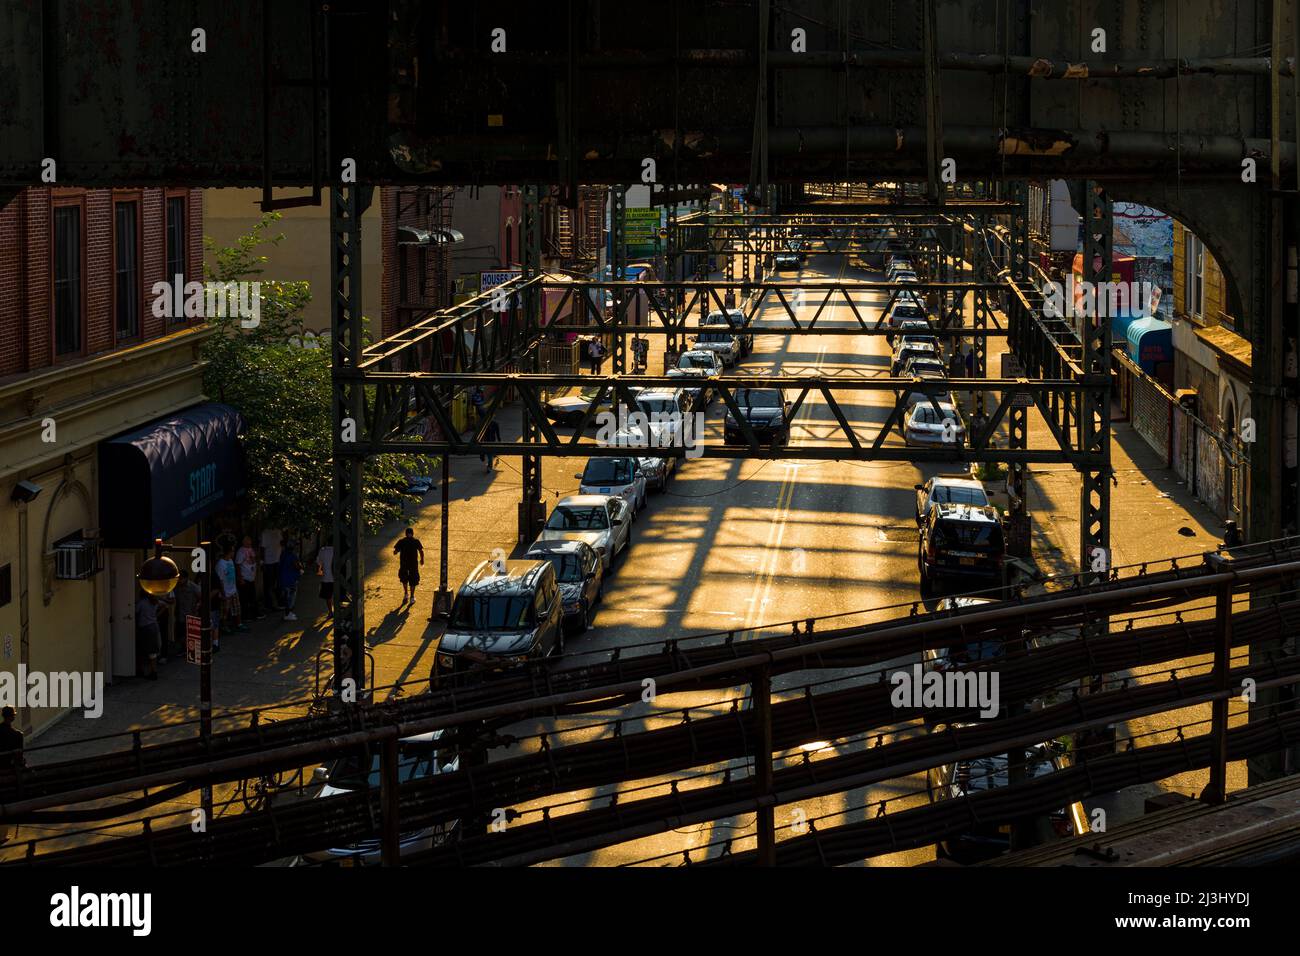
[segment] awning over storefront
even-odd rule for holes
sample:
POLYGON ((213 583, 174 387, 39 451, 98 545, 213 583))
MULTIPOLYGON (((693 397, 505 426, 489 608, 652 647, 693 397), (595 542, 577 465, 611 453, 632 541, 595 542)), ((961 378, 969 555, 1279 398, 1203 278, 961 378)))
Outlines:
POLYGON ((112 548, 148 547, 155 538, 170 538, 226 506, 244 493, 243 457, 238 438, 244 422, 235 408, 213 402, 184 410, 99 444, 100 525, 105 546, 112 548))

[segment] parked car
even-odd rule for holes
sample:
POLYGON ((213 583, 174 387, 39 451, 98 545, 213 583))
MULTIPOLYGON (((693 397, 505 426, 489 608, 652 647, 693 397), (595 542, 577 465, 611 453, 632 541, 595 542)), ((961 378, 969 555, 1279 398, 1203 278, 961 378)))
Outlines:
POLYGON ((740 338, 727 330, 701 331, 689 348, 693 350, 702 351, 714 351, 722 360, 724 368, 732 367, 740 361, 741 353, 740 338))
POLYGON ((549 561, 553 566, 560 591, 564 625, 577 633, 584 633, 592 623, 595 606, 603 598, 603 570, 599 555, 591 546, 581 541, 567 540, 539 541, 533 543, 525 555, 525 559, 549 561))
POLYGON ((906 332, 895 343, 895 355, 900 350, 912 346, 929 346, 935 357, 943 359, 943 349, 940 341, 935 335, 914 332, 906 332))
POLYGON ((647 481, 637 457, 593 457, 588 460, 583 472, 574 475, 580 480, 579 494, 618 495, 628 506, 633 521, 638 511, 646 505, 647 481))
POLYGON ((896 377, 900 375, 911 359, 921 357, 939 362, 937 351, 932 343, 914 340, 910 342, 904 339, 898 341, 891 365, 891 375, 896 377))
MULTIPOLYGON (((322 785, 314 798, 324 798, 364 790, 380 790, 383 758, 377 748, 362 748, 315 769, 312 780, 322 785)), ((401 739, 398 744, 398 777, 400 784, 428 778, 459 769, 459 757, 438 744, 444 732, 439 730, 401 739)), ((310 852, 300 857, 297 862, 310 864, 377 865, 381 862, 381 844, 378 838, 364 840, 348 846, 310 852)), ((444 842, 458 825, 456 820, 442 824, 417 829, 399 834, 399 856, 422 851, 444 842)))
POLYGON ((607 571, 618 557, 624 553, 631 542, 631 518, 626 505, 620 497, 605 495, 574 495, 560 500, 551 513, 538 540, 542 541, 565 540, 580 540, 593 547, 601 558, 602 568, 607 571))
POLYGON ((936 356, 930 355, 912 355, 904 362, 898 373, 901 377, 910 378, 948 378, 948 366, 936 356))
POLYGON ((918 548, 918 566, 921 594, 928 595, 937 586, 951 580, 997 586, 1003 583, 1006 549, 1000 518, 996 510, 990 506, 979 506, 957 503, 934 503, 920 525, 918 548))
MULTIPOLYGON (((1010 784, 1006 754, 998 754, 941 766, 927 771, 927 788, 932 803, 992 790, 1010 784)), ((986 824, 974 824, 956 836, 945 838, 938 843, 939 854, 962 864, 975 863, 998 856, 1010 849, 1011 824, 994 821, 986 824)), ((1076 801, 1057 811, 1026 820, 1020 825, 1031 830, 1028 841, 1031 846, 1057 839, 1083 835, 1089 832, 1087 816, 1082 804, 1076 801)), ((1061 757, 1052 741, 1028 748, 1026 755, 1025 778, 1032 779, 1047 775, 1062 767, 1061 757)))
POLYGON ((906 444, 910 446, 958 448, 965 442, 965 428, 955 406, 940 404, 937 411, 931 402, 917 402, 907 413, 904 419, 904 436, 906 444))
MULTIPOLYGON (((590 403, 600 394, 601 389, 597 386, 590 386, 582 389, 574 394, 551 399, 544 404, 544 411, 549 419, 560 424, 575 426, 580 425, 590 403)), ((603 412, 613 412, 615 403, 616 395, 611 389, 598 401, 589 424, 594 423, 597 415, 603 412)))
POLYGON ((501 670, 563 652, 564 640, 560 594, 554 570, 549 561, 525 560, 484 561, 471 571, 455 596, 446 628, 437 648, 436 659, 438 674, 478 669, 501 670))
POLYGON ((904 324, 910 322, 927 322, 927 315, 921 301, 908 292, 899 296, 885 314, 884 324, 892 330, 887 336, 888 343, 893 346, 897 332, 903 331, 904 324))
POLYGON ((774 264, 777 271, 799 270, 801 266, 801 257, 799 253, 795 252, 777 252, 774 257, 774 264))
MULTIPOLYGON (((709 312, 701 325, 729 325, 734 330, 742 330, 745 325, 745 313, 740 309, 729 309, 725 313, 720 311, 709 312)), ((745 331, 736 331, 741 347, 741 359, 746 358, 753 351, 753 336, 751 332, 745 331)))
MULTIPOLYGON (((922 391, 910 391, 905 394, 903 403, 905 412, 920 403, 930 403, 932 396, 922 391)), ((933 397, 938 404, 956 407, 956 399, 951 391, 936 392, 933 397)), ((935 376, 932 380, 943 381, 941 377, 935 376)))
POLYGON ((693 399, 693 407, 699 409, 707 406, 712 398, 712 387, 705 383, 720 376, 723 370, 722 361, 714 352, 690 350, 682 353, 676 367, 668 370, 667 375, 671 377, 689 379, 692 384, 682 386, 693 399))
POLYGON ((644 430, 635 422, 616 436, 616 442, 637 454, 640 467, 645 474, 648 487, 660 491, 664 490, 677 462, 676 457, 654 456, 640 449, 668 448, 682 445, 687 416, 691 414, 693 400, 683 388, 671 389, 648 389, 640 391, 636 397, 638 407, 647 417, 644 430))
POLYGON ((990 505, 987 494, 981 482, 965 476, 940 475, 930 478, 923 484, 915 484, 916 496, 916 521, 919 526, 928 514, 931 507, 936 504, 958 503, 981 507, 990 505))
MULTIPOLYGON (((790 403, 780 388, 737 388, 734 393, 735 401, 741 415, 759 442, 773 446, 787 444, 790 437, 790 423, 789 419, 790 403)), ((738 422, 729 408, 724 421, 724 443, 729 445, 746 443, 738 422)))

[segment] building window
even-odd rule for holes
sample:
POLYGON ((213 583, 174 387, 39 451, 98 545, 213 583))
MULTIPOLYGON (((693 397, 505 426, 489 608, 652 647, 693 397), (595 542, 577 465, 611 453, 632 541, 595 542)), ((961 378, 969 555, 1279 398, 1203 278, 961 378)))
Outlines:
POLYGON ((136 201, 115 203, 115 325, 117 342, 139 336, 141 299, 138 249, 138 227, 139 205, 136 201))
POLYGON ((1184 306, 1187 314, 1198 319, 1202 318, 1204 307, 1204 262, 1205 252, 1203 243, 1190 232, 1185 232, 1185 299, 1184 306))
POLYGON ((55 330, 55 352, 57 356, 79 353, 82 348, 82 234, 81 209, 79 205, 54 207, 54 279, 53 283, 55 330))
POLYGON ((509 267, 513 261, 513 226, 508 222, 505 227, 505 253, 503 266, 509 267))
MULTIPOLYGON (((185 235, 186 219, 185 210, 186 196, 173 196, 166 199, 166 243, 167 265, 166 280, 169 284, 175 282, 183 288, 185 281, 185 235)), ((173 321, 185 321, 183 315, 173 317, 173 321)))

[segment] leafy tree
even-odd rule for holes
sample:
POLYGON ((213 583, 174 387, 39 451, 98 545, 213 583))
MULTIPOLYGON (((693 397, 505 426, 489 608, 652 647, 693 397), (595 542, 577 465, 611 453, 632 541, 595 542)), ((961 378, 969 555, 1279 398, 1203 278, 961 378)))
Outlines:
MULTIPOLYGON (((308 283, 261 279, 268 258, 261 247, 275 247, 285 237, 268 232, 280 214, 267 214, 232 247, 218 248, 209 236, 204 241, 213 263, 205 268, 207 278, 214 281, 260 281, 260 322, 255 328, 242 328, 240 316, 210 318, 217 330, 204 345, 204 389, 209 395, 238 409, 247 423, 243 440, 247 469, 247 505, 251 521, 259 525, 309 533, 332 527, 332 398, 329 349, 304 345, 302 314, 311 297, 308 283)), ((364 523, 367 534, 398 517, 408 474, 423 474, 438 463, 424 456, 389 455, 368 458, 364 471, 364 523)))

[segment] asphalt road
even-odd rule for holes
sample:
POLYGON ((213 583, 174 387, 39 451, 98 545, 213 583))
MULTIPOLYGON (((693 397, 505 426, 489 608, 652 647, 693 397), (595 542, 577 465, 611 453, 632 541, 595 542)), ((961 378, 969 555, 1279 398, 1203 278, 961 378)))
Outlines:
MULTIPOLYGON (((606 582, 604 600, 591 631, 569 642, 568 651, 607 650, 705 631, 743 630, 742 640, 763 635, 765 625, 841 613, 858 622, 895 615, 886 607, 918 600, 914 486, 943 466, 843 461, 758 461, 694 459, 683 462, 664 494, 654 494, 633 527, 634 546, 606 582)), ((756 336, 754 353, 733 372, 752 376, 820 374, 848 378, 888 376, 890 351, 883 336, 756 336)), ((753 844, 754 820, 751 816, 688 828, 570 859, 569 864, 681 863, 683 850, 715 844, 705 852, 712 857, 722 851, 721 841, 734 840, 734 851, 753 844)), ((777 810, 777 827, 824 817, 827 826, 876 815, 880 800, 893 812, 927 802, 923 775, 777 810)), ((727 711, 747 687, 729 691, 663 696, 626 717, 642 718, 646 727, 679 721, 680 713, 664 713, 665 708, 699 707, 698 714, 727 711)), ((811 393, 793 422, 791 441, 848 444, 823 397, 811 393)), ((893 405, 892 392, 832 391, 849 421, 859 427, 884 422, 893 405)), ((587 715, 579 718, 514 725, 510 733, 561 732, 566 743, 609 734, 587 715)), ((786 675, 775 681, 778 694, 797 694, 810 678, 833 689, 879 676, 824 672, 786 675)), ((811 257, 799 274, 804 278, 880 279, 879 274, 846 267, 845 257, 811 257)), ((823 309, 817 325, 857 327, 851 310, 842 298, 823 309)), ((545 479, 570 488, 582 463, 563 459, 548 464, 545 479)), ((874 859, 872 865, 913 864, 934 858, 931 848, 874 859)), ((874 319, 886 299, 882 293, 862 292, 853 301, 863 315, 874 319)), ((715 400, 709 412, 706 441, 722 441, 723 403, 715 400)), ((823 293, 810 293, 798 315, 809 321, 820 307, 823 293)), ((576 810, 607 790, 567 795, 576 810)), ((664 793, 663 781, 646 781, 646 788, 628 798, 664 793)), ((807 742, 816 759, 834 753, 824 742, 807 742)), ((861 740, 836 743, 839 753, 864 746, 861 740)), ((920 659, 915 656, 886 665, 889 670, 920 659)), ((517 808, 534 810, 550 800, 517 808)), ((742 761, 732 772, 746 773, 742 761)))

